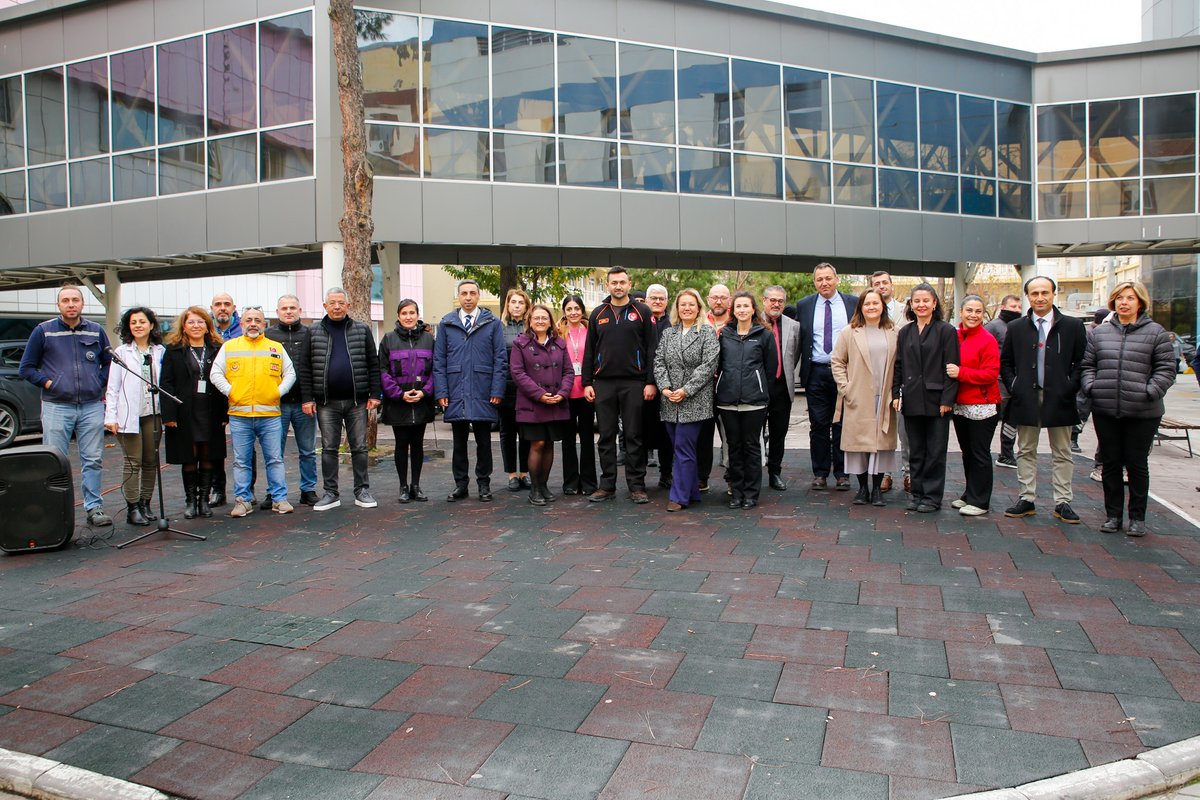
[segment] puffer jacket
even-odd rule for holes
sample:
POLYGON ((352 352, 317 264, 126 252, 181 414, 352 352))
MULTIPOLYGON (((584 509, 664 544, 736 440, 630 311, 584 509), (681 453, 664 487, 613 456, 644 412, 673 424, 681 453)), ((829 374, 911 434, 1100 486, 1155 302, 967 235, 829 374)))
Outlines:
POLYGON ((697 423, 714 417, 714 378, 720 353, 717 337, 712 326, 704 323, 696 326, 695 330, 685 335, 680 325, 674 325, 662 331, 654 362, 654 375, 659 389, 683 389, 687 395, 683 401, 675 403, 660 395, 660 419, 665 422, 678 423, 697 423))
POLYGON ((1083 360, 1081 388, 1091 400, 1093 412, 1119 418, 1160 418, 1165 413, 1164 396, 1176 379, 1174 354, 1169 337, 1164 328, 1144 314, 1129 325, 1121 325, 1115 314, 1094 329, 1089 337, 1083 360))
POLYGON ((295 384, 281 399, 282 404, 301 404, 313 400, 311 395, 305 396, 305 392, 311 388, 310 349, 311 330, 298 322, 289 324, 279 323, 267 329, 264 334, 266 337, 283 345, 293 363, 297 376, 295 384))
POLYGON ((745 336, 738 334, 736 323, 723 326, 718 337, 720 353, 715 391, 715 402, 718 407, 745 405, 766 407, 769 403, 771 387, 777 370, 778 356, 772 332, 756 322, 745 336))
POLYGON ((384 396, 382 418, 384 424, 395 426, 426 424, 434 419, 433 377, 433 358, 434 338, 427 325, 419 320, 414 328, 406 329, 397 322, 395 329, 384 336, 379 349, 379 365, 384 396), (404 392, 419 388, 425 395, 420 402, 410 403, 403 399, 404 392))
MULTIPOLYGON (((379 399, 382 395, 378 355, 371 330, 366 324, 350 318, 346 331, 346 343, 353 372, 354 392, 354 403, 361 404, 372 398, 379 399)), ((327 371, 332 338, 325 325, 325 317, 310 328, 309 386, 306 395, 320 405, 326 403, 327 387, 327 371)))

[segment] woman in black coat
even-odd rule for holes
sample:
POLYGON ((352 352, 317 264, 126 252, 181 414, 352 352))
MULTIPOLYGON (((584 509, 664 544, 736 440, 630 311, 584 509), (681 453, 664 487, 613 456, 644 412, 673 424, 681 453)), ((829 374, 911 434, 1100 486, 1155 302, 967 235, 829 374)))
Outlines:
POLYGON ((944 320, 940 300, 932 286, 922 282, 911 291, 905 316, 911 322, 899 330, 892 391, 893 407, 903 415, 909 450, 911 494, 907 509, 925 513, 939 511, 944 494, 946 461, 951 414, 958 392, 958 381, 947 376, 945 365, 960 363, 958 337, 954 328, 944 320))
POLYGON ((191 306, 180 314, 165 341, 167 348, 163 358, 161 382, 163 390, 179 398, 181 404, 163 397, 162 415, 165 431, 165 453, 167 463, 181 464, 186 501, 185 519, 199 516, 212 517, 208 502, 212 464, 226 458, 227 399, 211 383, 211 368, 222 341, 207 311, 198 306, 191 306))

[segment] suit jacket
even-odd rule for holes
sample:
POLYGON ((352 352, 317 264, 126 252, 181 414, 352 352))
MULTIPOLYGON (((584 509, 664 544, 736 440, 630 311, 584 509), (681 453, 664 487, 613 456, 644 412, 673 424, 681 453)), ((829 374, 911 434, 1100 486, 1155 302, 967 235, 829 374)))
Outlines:
MULTIPOLYGON (((781 315, 780 320, 781 369, 783 378, 787 384, 789 397, 795 394, 795 386, 796 370, 799 358, 800 328, 795 319, 785 313, 781 315)), ((768 327, 773 333, 773 325, 768 327)))
MULTIPOLYGON (((813 319, 817 301, 821 296, 815 293, 804 298, 796 305, 795 318, 799 326, 799 352, 801 385, 806 387, 808 383, 811 369, 811 354, 814 336, 813 319)), ((857 306, 858 298, 854 295, 842 292, 838 292, 846 308, 847 321, 852 316, 857 306)))
POLYGON ((1075 400, 1081 384, 1082 365, 1088 338, 1083 321, 1063 314, 1055 307, 1055 321, 1047 336, 1042 404, 1038 406, 1037 371, 1038 333, 1031 312, 1009 323, 1001 352, 1001 379, 1008 389, 1011 397, 1008 408, 1008 423, 1021 426, 1060 427, 1075 425, 1081 421, 1075 400))
POLYGON ((929 322, 923 333, 915 322, 904 327, 897 334, 896 366, 893 374, 892 399, 902 399, 901 415, 940 417, 940 406, 954 406, 958 396, 958 381, 947 376, 945 368, 948 363, 960 363, 959 342, 956 330, 946 321, 929 322))

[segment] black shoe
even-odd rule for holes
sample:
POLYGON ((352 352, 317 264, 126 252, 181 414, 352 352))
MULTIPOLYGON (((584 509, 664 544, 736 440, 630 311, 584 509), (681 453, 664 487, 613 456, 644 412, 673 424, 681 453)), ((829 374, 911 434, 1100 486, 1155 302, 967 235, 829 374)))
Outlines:
POLYGON ((709 485, 707 481, 699 481, 698 486, 698 492, 703 494, 709 492, 709 485))
POLYGON ((996 466, 1003 468, 1017 469, 1018 465, 1014 456, 1008 455, 1000 455, 996 461, 996 466))
POLYGON ((870 491, 864 483, 859 489, 852 501, 852 504, 857 505, 866 505, 870 500, 870 491))
POLYGON ((1080 518, 1072 508, 1070 504, 1065 502, 1057 504, 1052 515, 1065 523, 1072 524, 1079 524, 1080 518))
POLYGON ((456 502, 465 498, 468 497, 468 490, 466 486, 457 486, 454 491, 446 497, 447 502, 456 502))
POLYGON ((658 482, 657 485, 658 488, 664 490, 669 490, 672 486, 673 480, 669 477, 661 477, 658 482))
POLYGON ((757 500, 749 499, 743 499, 741 507, 744 509, 749 509, 753 508, 757 506, 757 500))
POLYGON ((196 516, 208 518, 213 516, 209 499, 209 495, 212 484, 212 477, 211 470, 200 469, 197 473, 195 512, 196 516))
POLYGON ((486 483, 478 483, 478 498, 480 502, 490 502, 494 499, 490 489, 490 484, 486 483))
POLYGON ((914 499, 910 499, 907 503, 905 507, 905 511, 917 511, 919 506, 918 502, 914 499))
POLYGON ((783 491, 787 489, 787 485, 778 474, 769 476, 769 485, 772 490, 783 491))
POLYGON ((401 485, 399 491, 398 502, 404 504, 411 502, 411 496, 409 487, 406 485, 401 485))
POLYGON ((143 515, 150 522, 154 522, 158 520, 158 515, 150 508, 150 499, 142 499, 140 503, 143 515))
POLYGON ((533 484, 529 476, 528 475, 520 477, 521 488, 525 490, 530 490, 533 488, 533 484))
POLYGON ((142 513, 140 502, 134 503, 127 503, 127 523, 131 525, 142 526, 149 525, 149 522, 142 513))
POLYGON ((735 497, 728 501, 728 507, 732 509, 740 509, 743 504, 743 499, 735 497))
POLYGON ((581 494, 580 489, 578 484, 572 483, 563 485, 562 492, 563 495, 571 496, 581 494))
POLYGON ((543 506, 547 505, 547 502, 541 495, 539 487, 536 486, 529 491, 528 500, 529 503, 536 506, 543 506))
POLYGON ((197 472, 183 472, 182 477, 185 493, 185 504, 184 519, 194 519, 198 514, 197 510, 199 493, 205 491, 199 487, 197 472))
POLYGON ((871 490, 869 497, 869 501, 872 506, 878 507, 882 507, 886 506, 881 490, 878 487, 871 490))
POLYGON ((543 484, 535 490, 539 492, 542 499, 549 503, 556 502, 557 498, 550 490, 547 484, 543 484))
POLYGON ((260 510, 264 510, 268 511, 272 509, 273 505, 273 501, 269 493, 260 503, 259 506, 260 510))
POLYGON ((1077 454, 1083 452, 1081 447, 1076 439, 1072 439, 1070 443, 1070 451, 1077 454))
POLYGON ((1131 537, 1143 537, 1148 533, 1143 520, 1130 520, 1127 535, 1131 537))
POLYGON ((412 484, 409 488, 411 499, 415 502, 427 502, 428 498, 417 484, 412 484))
POLYGON ((300 502, 302 505, 313 506, 318 502, 319 498, 315 491, 311 490, 301 492, 300 502))
POLYGON ((1019 499, 1016 503, 1005 511, 1005 517, 1018 518, 1034 515, 1036 512, 1035 504, 1029 500, 1019 499))
POLYGON ((507 490, 514 493, 522 490, 522 482, 520 478, 514 475, 513 477, 509 478, 507 484, 507 490))
POLYGON ((1122 520, 1119 518, 1108 518, 1100 527, 1100 532, 1105 533, 1116 533, 1122 531, 1122 520))
POLYGON ((921 502, 915 510, 919 513, 933 513, 940 510, 940 506, 925 502, 921 502))
POLYGON ((216 508, 225 505, 227 501, 225 489, 222 487, 213 487, 209 503, 210 508, 216 508))

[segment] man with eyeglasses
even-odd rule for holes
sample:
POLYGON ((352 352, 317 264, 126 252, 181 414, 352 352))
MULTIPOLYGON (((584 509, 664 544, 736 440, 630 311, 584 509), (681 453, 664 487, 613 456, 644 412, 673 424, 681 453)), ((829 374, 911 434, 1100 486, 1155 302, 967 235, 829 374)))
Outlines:
POLYGON ((313 398, 304 394, 311 386, 309 355, 311 330, 300 322, 302 310, 298 297, 293 294, 284 294, 278 299, 276 312, 278 323, 266 331, 267 337, 282 344, 292 360, 297 373, 296 383, 281 399, 281 452, 286 450, 288 427, 292 428, 299 453, 301 503, 313 507, 319 500, 315 490, 317 473, 315 449, 316 420, 313 413, 304 411, 304 404, 313 398))
MULTIPOLYGON (((718 418, 716 416, 702 422, 698 435, 697 446, 697 467, 700 492, 707 493, 714 459, 714 435, 719 433, 721 442, 719 465, 724 466, 726 462, 725 455, 724 433, 718 418)), ((707 320, 718 335, 722 327, 732 320, 731 308, 732 300, 731 292, 725 284, 717 283, 710 288, 707 299, 709 309, 707 320)))
POLYGON ((789 428, 795 388, 795 372, 800 339, 800 330, 798 322, 783 314, 786 303, 786 291, 782 286, 775 285, 765 288, 763 295, 765 313, 768 325, 775 339, 777 351, 780 355, 775 377, 770 389, 766 428, 767 450, 767 468, 769 484, 772 489, 782 491, 788 487, 780 475, 786 435, 789 428))

